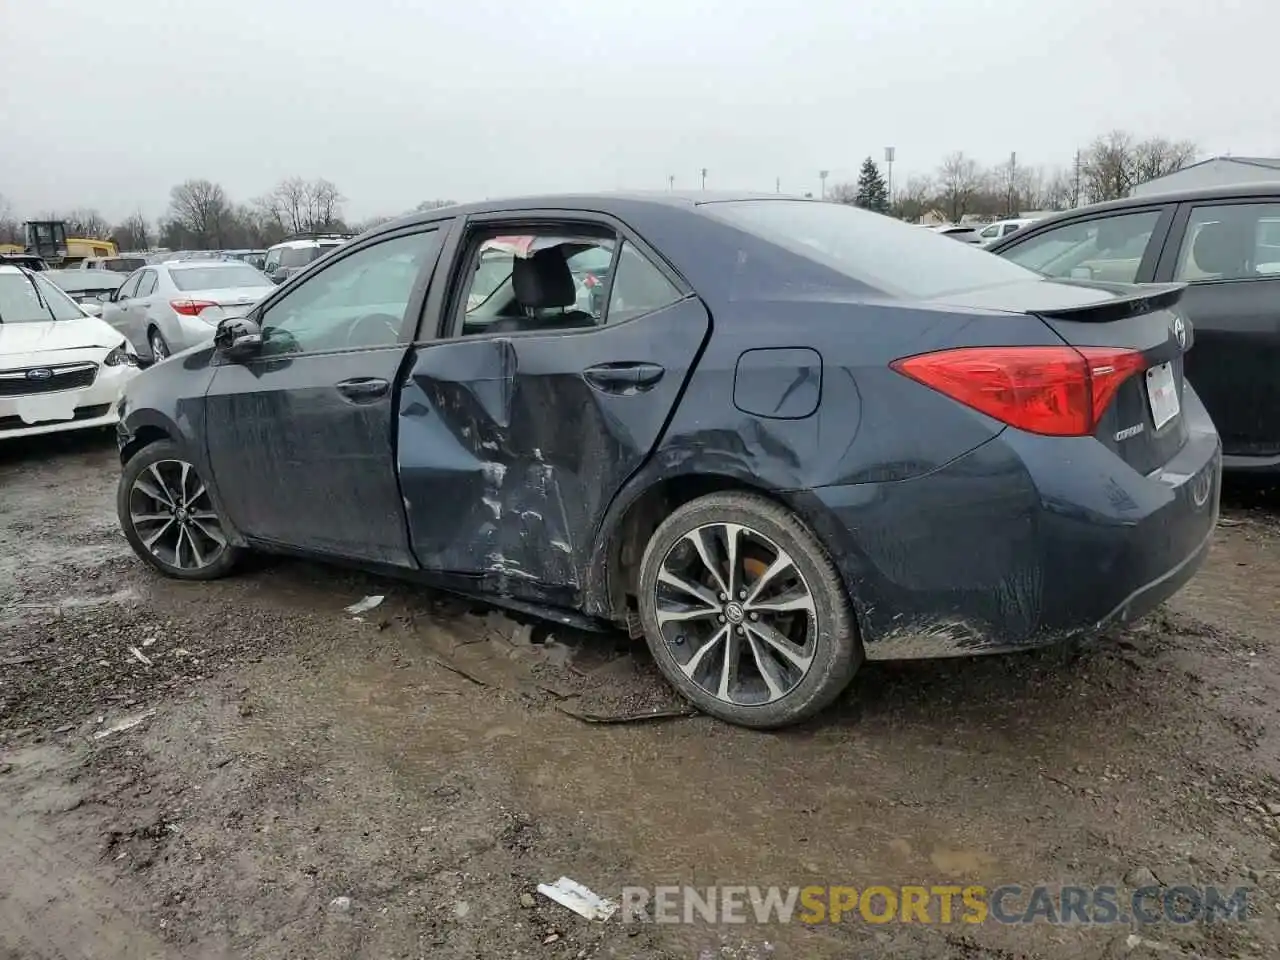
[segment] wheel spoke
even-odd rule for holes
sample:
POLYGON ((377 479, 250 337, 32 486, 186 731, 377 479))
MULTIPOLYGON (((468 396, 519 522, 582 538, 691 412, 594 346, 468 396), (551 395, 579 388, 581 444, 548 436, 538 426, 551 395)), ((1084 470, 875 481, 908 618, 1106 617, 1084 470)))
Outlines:
POLYGON ((755 664, 768 689, 770 702, 784 695, 787 684, 786 680, 780 675, 777 663, 773 659, 761 646, 761 641, 752 633, 748 633, 747 638, 755 664))
POLYGON ((656 614, 660 626, 664 625, 669 622, 682 622, 712 617, 719 613, 719 608, 696 608, 683 610, 659 609, 656 614))
POLYGON ((726 545, 727 563, 728 568, 725 580, 727 584, 727 593, 730 600, 736 599, 740 583, 738 572, 739 556, 738 558, 739 536, 743 528, 736 524, 724 524, 726 545))
POLYGON ((812 661, 812 655, 806 655, 790 641, 773 628, 762 622, 750 622, 746 624, 748 631, 770 646, 795 666, 801 672, 807 671, 812 661))
POLYGON ((158 464, 152 463, 149 468, 149 472, 164 493, 165 501, 168 505, 177 506, 180 501, 175 497, 172 490, 158 468, 158 464))
POLYGON ((190 550, 195 562, 195 567, 203 567, 205 563, 204 557, 197 544, 196 538, 189 526, 185 525, 181 528, 187 538, 190 550))
POLYGON ((803 592, 773 601, 744 603, 744 607, 751 612, 768 613, 783 613, 801 611, 814 612, 814 603, 812 598, 807 592, 803 592))
POLYGON ((181 466, 180 483, 180 488, 181 498, 180 505, 185 506, 190 502, 187 492, 188 486, 188 479, 191 469, 190 464, 183 462, 181 466))
POLYGON ((226 547, 226 540, 220 529, 216 523, 209 524, 202 518, 193 517, 191 519, 191 524, 195 527, 209 539, 221 546, 226 547))
POLYGON ((728 593, 730 588, 721 574, 711 556, 704 538, 703 528, 697 528, 684 536, 694 547, 703 565, 712 576, 721 592, 728 593))
POLYGON ((737 679, 738 673, 738 659, 741 647, 740 639, 732 630, 728 630, 725 641, 717 696, 721 699, 730 703, 734 702, 731 690, 737 679))
POLYGON ((168 521, 172 520, 172 515, 167 512, 163 513, 136 513, 130 514, 135 523, 144 522, 153 522, 168 521))
POLYGON ((157 502, 171 507, 176 505, 169 498, 163 486, 157 487, 150 482, 140 477, 135 482, 135 488, 139 490, 148 497, 157 502))
POLYGON ((748 606, 748 609, 764 609, 753 605, 756 597, 760 595, 771 582, 783 571, 793 566, 793 561, 786 553, 779 551, 775 559, 753 585, 744 605, 748 606))
POLYGON ((172 518, 168 518, 165 523, 147 538, 143 541, 148 550, 152 549, 161 536, 167 532, 172 527, 174 522, 172 518))
POLYGON ((664 566, 659 573, 659 580, 684 592, 699 599, 708 606, 714 607, 718 606, 718 601, 715 595, 704 587, 684 579, 674 574, 664 566))
POLYGON ((718 645, 729 633, 729 627, 725 626, 720 629, 691 656, 688 662, 680 666, 681 670, 692 679, 699 666, 708 653, 718 645))

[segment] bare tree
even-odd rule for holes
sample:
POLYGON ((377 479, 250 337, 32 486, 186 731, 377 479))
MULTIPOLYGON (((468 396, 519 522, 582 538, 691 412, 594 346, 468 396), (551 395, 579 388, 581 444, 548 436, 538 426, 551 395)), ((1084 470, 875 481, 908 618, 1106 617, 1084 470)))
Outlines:
POLYGON ((309 183, 310 230, 318 230, 332 229, 341 226, 341 204, 345 200, 336 185, 325 179, 321 178, 309 183))
POLYGON ((4 195, 0 195, 0 243, 24 244, 22 226, 18 219, 10 202, 4 195))
POLYGON ((140 211, 131 215, 114 228, 112 232, 112 237, 121 250, 132 250, 139 251, 149 249, 151 235, 148 222, 140 211))
POLYGON ((230 208, 225 192, 221 186, 205 179, 196 179, 187 181, 172 188, 170 198, 170 221, 187 232, 200 247, 217 249, 223 245, 223 234, 229 218, 230 208))
POLYGON ((1126 197, 1135 182, 1135 158, 1133 140, 1130 134, 1121 130, 1115 130, 1096 139, 1085 152, 1081 166, 1082 188, 1086 201, 1092 203, 1126 197))
POLYGON ((970 209, 975 195, 982 186, 983 177, 976 162, 962 152, 958 151, 946 156, 938 171, 939 199, 948 218, 953 222, 959 222, 970 209))
POLYGON ((832 201, 844 204, 853 204, 858 194, 858 188, 856 183, 841 182, 833 185, 827 191, 827 198, 832 201))
POLYGON ((1133 150, 1133 176, 1135 185, 1172 173, 1194 162, 1197 151, 1196 145, 1189 140, 1172 141, 1159 137, 1153 137, 1137 144, 1133 150))
POLYGON ((455 205, 457 201, 436 199, 437 200, 425 200, 419 203, 414 209, 418 211, 424 211, 438 209, 455 205))
POLYGON ((908 178, 905 186, 898 191, 893 206, 894 215, 905 220, 915 221, 927 213, 931 206, 937 188, 929 177, 916 175, 908 178))

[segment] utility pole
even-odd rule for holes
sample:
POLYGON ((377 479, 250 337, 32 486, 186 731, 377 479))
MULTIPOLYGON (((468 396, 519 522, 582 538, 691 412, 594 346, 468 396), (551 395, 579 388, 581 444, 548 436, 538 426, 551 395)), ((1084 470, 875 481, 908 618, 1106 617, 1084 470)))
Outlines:
POLYGON ((1014 202, 1016 195, 1016 151, 1011 151, 1009 165, 1009 176, 1007 206, 1007 215, 1011 217, 1015 216, 1014 202))
POLYGON ((819 170, 819 176, 821 184, 821 199, 825 200, 826 194, 826 182, 829 174, 829 170, 819 170))
POLYGON ((1082 167, 1081 154, 1079 149, 1077 149, 1074 161, 1074 172, 1072 201, 1071 205, 1073 209, 1078 207, 1081 193, 1081 175, 1082 167))
POLYGON ((704 166, 701 170, 701 188, 704 192, 706 189, 706 182, 708 171, 704 166))
POLYGON ((675 178, 674 174, 668 176, 669 185, 669 189, 674 192, 674 184, 675 178))
POLYGON ((890 146, 885 148, 884 153, 884 157, 887 169, 887 190, 890 207, 892 207, 894 202, 893 193, 893 187, 892 170, 896 152, 895 147, 890 146))
POLYGON ((779 194, 781 193, 780 186, 780 177, 775 177, 775 192, 779 194))

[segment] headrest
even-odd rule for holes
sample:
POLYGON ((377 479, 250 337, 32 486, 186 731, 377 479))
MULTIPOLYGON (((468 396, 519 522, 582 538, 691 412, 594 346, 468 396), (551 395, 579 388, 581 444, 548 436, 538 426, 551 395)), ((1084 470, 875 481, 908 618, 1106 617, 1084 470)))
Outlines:
POLYGON ((1204 272, 1229 277, 1243 277, 1252 273, 1249 263, 1256 250, 1256 224, 1252 222, 1238 222, 1228 220, 1201 225, 1193 245, 1193 254, 1196 265, 1204 272))
POLYGON ((512 280, 515 297, 522 307, 533 309, 568 307, 575 304, 577 298, 576 287, 570 270, 561 250, 555 247, 548 247, 537 251, 527 258, 518 257, 513 261, 512 280))

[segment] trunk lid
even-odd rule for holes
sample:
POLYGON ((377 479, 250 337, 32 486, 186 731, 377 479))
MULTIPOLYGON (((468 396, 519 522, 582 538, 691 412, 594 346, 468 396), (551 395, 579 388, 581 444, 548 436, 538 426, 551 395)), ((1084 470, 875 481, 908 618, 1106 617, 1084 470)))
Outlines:
POLYGON ((1139 472, 1146 475, 1165 464, 1186 444, 1188 432, 1182 412, 1184 387, 1183 356, 1193 343, 1191 324, 1179 307, 1185 284, 1150 284, 1141 286, 1108 282, 1032 280, 1028 282, 982 288, 939 299, 956 306, 1036 315, 1066 343, 1076 347, 1119 348, 1142 353, 1142 368, 1124 382, 1099 420, 1095 437, 1139 472))

